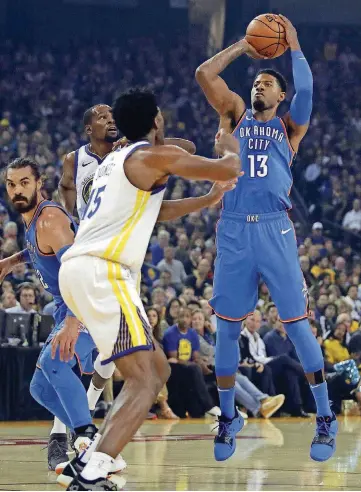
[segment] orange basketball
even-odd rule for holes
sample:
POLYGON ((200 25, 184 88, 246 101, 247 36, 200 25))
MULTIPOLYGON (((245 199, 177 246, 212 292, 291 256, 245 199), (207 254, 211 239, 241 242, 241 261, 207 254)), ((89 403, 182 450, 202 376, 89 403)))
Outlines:
POLYGON ((245 37, 248 43, 249 43, 256 49, 259 54, 269 58, 275 58, 285 53, 288 48, 288 44, 286 39, 284 26, 280 23, 277 15, 273 14, 262 14, 253 19, 248 26, 245 37))

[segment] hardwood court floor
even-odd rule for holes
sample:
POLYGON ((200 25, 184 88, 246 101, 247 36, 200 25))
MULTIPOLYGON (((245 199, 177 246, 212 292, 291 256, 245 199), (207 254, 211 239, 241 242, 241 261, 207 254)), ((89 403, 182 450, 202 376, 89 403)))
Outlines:
MULTIPOLYGON (((361 417, 356 417, 340 418, 340 427, 336 455, 329 462, 321 464, 311 461, 308 455, 314 427, 313 420, 294 419, 250 420, 238 437, 236 454, 225 463, 216 463, 212 457, 213 420, 188 420, 179 422, 159 421, 146 422, 134 440, 125 450, 123 455, 128 464, 128 470, 121 477, 125 490, 317 490, 361 490, 361 417)), ((50 422, 28 422, 24 423, 0 423, 0 490, 62 490, 55 482, 55 474, 47 471, 45 444, 50 422)))

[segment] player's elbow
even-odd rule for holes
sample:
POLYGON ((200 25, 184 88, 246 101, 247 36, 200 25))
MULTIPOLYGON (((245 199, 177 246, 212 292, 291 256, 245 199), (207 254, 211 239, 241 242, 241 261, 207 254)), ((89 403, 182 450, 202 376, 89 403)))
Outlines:
POLYGON ((203 64, 199 66, 196 70, 195 75, 196 81, 200 84, 205 80, 207 79, 207 70, 204 63, 203 64))

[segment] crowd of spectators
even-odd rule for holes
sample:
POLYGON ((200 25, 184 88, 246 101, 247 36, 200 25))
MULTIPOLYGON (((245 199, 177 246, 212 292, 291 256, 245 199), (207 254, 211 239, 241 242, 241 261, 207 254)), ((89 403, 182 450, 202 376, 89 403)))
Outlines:
MULTIPOLYGON (((341 31, 325 31, 318 38, 319 50, 306 51, 314 77, 314 108, 309 131, 302 144, 294 169, 296 187, 299 193, 295 204, 303 220, 296 224, 300 262, 308 288, 311 324, 324 352, 330 388, 339 404, 343 398, 358 398, 359 393, 351 393, 358 383, 349 384, 346 376, 349 366, 336 366, 350 360, 360 363, 361 345, 361 261, 357 250, 360 245, 361 219, 361 173, 357 166, 361 150, 361 96, 358 91, 346 89, 361 83, 361 44, 345 42, 354 35, 341 35, 341 31)), ((56 200, 63 156, 86 142, 81 121, 84 110, 96 102, 111 103, 115 92, 136 84, 150 86, 158 94, 159 104, 165 115, 167 135, 194 140, 199 154, 210 155, 218 121, 195 83, 194 71, 206 55, 200 46, 189 46, 186 39, 177 38, 173 41, 134 39, 119 47, 111 42, 106 46, 82 46, 67 52, 17 46, 9 41, 0 46, 0 167, 16 156, 33 155, 43 168, 45 196, 56 200)), ((219 215, 219 206, 213 206, 184 218, 156 226, 142 270, 141 295, 157 340, 162 344, 172 366, 172 374, 168 387, 170 408, 180 417, 217 413, 217 395, 214 370, 214 351, 216 336, 215 317, 207 302, 212 296, 215 253, 215 225, 219 215)), ((281 409, 292 415, 304 416, 314 408, 297 356, 286 334, 266 285, 260 283, 257 310, 243 325, 240 340, 241 359, 237 384, 237 403, 252 415, 269 416, 285 395, 285 402, 281 409)), ((52 312, 51 299, 28 266, 19 265, 1 285, 1 308, 11 313, 52 312)), ((0 181, 0 250, 2 258, 11 255, 23 246, 23 227, 7 202, 3 181, 0 181)), ((209 189, 209 183, 195 183, 172 177, 168 185, 168 198, 175 199, 202 194, 209 189)), ((260 63, 243 60, 238 63, 243 70, 242 77, 230 77, 232 88, 245 95, 260 63)), ((291 66, 284 56, 270 64, 282 69, 291 81, 291 66)))

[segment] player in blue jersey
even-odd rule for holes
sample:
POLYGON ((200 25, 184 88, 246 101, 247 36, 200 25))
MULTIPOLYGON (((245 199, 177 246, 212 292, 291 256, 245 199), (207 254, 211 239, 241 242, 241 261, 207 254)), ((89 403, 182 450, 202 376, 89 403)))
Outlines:
MULTIPOLYGON (((76 229, 76 225, 63 208, 53 202, 43 199, 40 191, 42 184, 39 170, 35 162, 28 158, 19 158, 8 165, 6 172, 6 185, 8 194, 14 207, 22 216, 25 226, 26 249, 1 262, 1 274, 10 271, 13 266, 21 262, 30 262, 44 288, 52 294, 56 305, 54 316, 55 326, 40 354, 30 388, 32 396, 75 433, 76 440, 79 436, 92 439, 97 429, 92 423, 85 390, 78 375, 93 372, 93 363, 92 356, 95 345, 89 334, 67 308, 60 294, 58 279, 61 256, 73 242, 76 229)), ((61 436, 55 433, 51 435, 61 444, 61 436)), ((66 445, 66 434, 63 438, 65 451, 66 445)))
MULTIPOLYGON (((44 199, 40 192, 42 182, 37 164, 29 158, 16 160, 8 165, 6 177, 7 191, 15 209, 22 215, 26 228, 25 235, 26 249, 0 262, 0 280, 17 264, 23 262, 31 262, 38 277, 44 288, 53 295, 56 306, 54 315, 55 327, 40 355, 37 367, 30 388, 33 397, 56 417, 49 441, 48 464, 53 471, 59 463, 64 463, 58 473, 62 471, 67 461, 67 446, 66 425, 74 434, 74 448, 77 452, 89 444, 97 429, 91 423, 91 418, 85 390, 78 375, 94 372, 93 360, 94 342, 88 333, 67 308, 60 294, 58 279, 61 255, 72 245, 77 226, 70 215, 58 204, 44 199)), ((127 466, 120 454, 115 461, 113 472, 121 471, 127 466)), ((98 366, 97 381, 105 382, 108 377, 98 366)))
POLYGON ((222 414, 219 420, 219 429, 214 448, 216 460, 225 460, 234 453, 236 444, 235 435, 243 426, 243 420, 235 409, 234 400, 234 375, 237 369, 239 360, 238 338, 242 321, 254 310, 257 300, 257 287, 260 277, 266 282, 290 338, 294 344, 310 385, 317 406, 316 433, 311 445, 310 457, 317 461, 324 461, 330 458, 335 450, 335 438, 338 430, 336 418, 330 407, 324 373, 324 364, 321 350, 309 326, 307 303, 307 290, 300 267, 294 230, 287 213, 291 206, 289 195, 292 184, 291 164, 300 144, 308 129, 312 106, 313 80, 310 68, 301 50, 295 28, 287 18, 280 16, 280 22, 284 25, 291 52, 295 93, 288 113, 282 118, 277 116, 278 105, 286 98, 287 85, 282 75, 273 70, 260 70, 254 81, 251 94, 252 108, 247 110, 243 98, 230 90, 219 74, 233 61, 245 53, 252 58, 262 58, 244 38, 208 60, 197 69, 196 78, 210 103, 220 116, 220 128, 232 133, 239 139, 242 168, 245 174, 238 182, 236 188, 225 196, 220 220, 217 231, 217 257, 215 267, 214 297, 209 301, 217 316, 216 370, 222 414))

